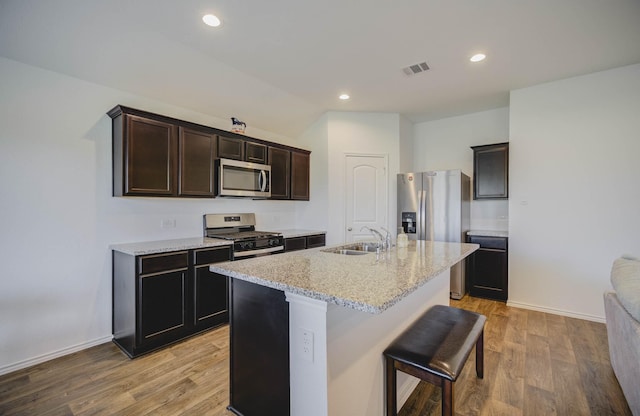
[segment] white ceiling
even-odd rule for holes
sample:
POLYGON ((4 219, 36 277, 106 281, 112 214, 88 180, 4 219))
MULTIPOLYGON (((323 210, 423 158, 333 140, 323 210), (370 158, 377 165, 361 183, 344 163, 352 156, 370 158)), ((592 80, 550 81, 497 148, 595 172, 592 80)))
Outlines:
POLYGON ((508 105, 509 90, 640 62, 640 0, 259 0, 0 0, 0 56, 20 61, 218 117, 238 117, 251 126, 295 137, 327 110, 400 113, 417 122, 508 105), (424 61, 432 68, 428 71, 408 78, 401 68, 424 61), (200 17, 207 12, 217 14, 224 23, 216 29, 205 26, 200 17), (473 65, 467 59, 478 50, 487 54, 486 61, 473 65), (336 98, 344 91, 353 97, 346 103, 336 98))

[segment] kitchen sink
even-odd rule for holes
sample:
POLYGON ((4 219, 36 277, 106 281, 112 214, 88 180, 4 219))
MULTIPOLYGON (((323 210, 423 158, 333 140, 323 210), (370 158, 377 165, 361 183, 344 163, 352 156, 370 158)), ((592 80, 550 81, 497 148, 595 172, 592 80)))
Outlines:
POLYGON ((369 253, 365 251, 354 250, 344 249, 336 249, 334 250, 323 250, 323 251, 337 254, 348 255, 364 255, 369 253))
POLYGON ((379 246, 378 243, 372 242, 360 242, 356 243, 353 243, 333 248, 325 249, 320 251, 331 253, 346 255, 362 255, 377 251, 379 246))

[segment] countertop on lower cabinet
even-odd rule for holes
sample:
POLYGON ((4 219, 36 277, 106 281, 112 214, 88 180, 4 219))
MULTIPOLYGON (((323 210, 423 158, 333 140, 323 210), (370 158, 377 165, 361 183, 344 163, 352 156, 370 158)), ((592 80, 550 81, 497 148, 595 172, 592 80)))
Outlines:
POLYGON ((272 230, 273 232, 277 232, 282 234, 284 238, 289 238, 302 237, 314 235, 326 234, 326 231, 313 230, 299 229, 281 229, 279 230, 272 230))
POLYGON ((327 252, 333 247, 326 247, 280 254, 276 257, 259 257, 239 262, 211 265, 210 270, 231 277, 279 290, 374 314, 381 313, 407 296, 429 280, 466 257, 478 248, 478 244, 468 244, 422 241, 410 241, 408 248, 393 248, 390 252, 374 253, 367 253, 363 255, 346 255, 327 252))
POLYGON ((194 249, 207 248, 222 246, 227 246, 234 243, 229 240, 201 237, 195 237, 193 238, 173 239, 141 242, 131 243, 113 244, 108 247, 112 250, 135 256, 163 253, 167 252, 194 249))
POLYGON ((468 237, 469 236, 476 236, 493 237, 508 238, 508 231, 496 230, 471 230, 467 232, 468 237))

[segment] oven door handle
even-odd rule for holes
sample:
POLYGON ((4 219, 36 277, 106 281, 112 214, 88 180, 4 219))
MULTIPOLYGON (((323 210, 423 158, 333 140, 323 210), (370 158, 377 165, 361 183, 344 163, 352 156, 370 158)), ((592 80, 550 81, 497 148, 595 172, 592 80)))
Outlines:
POLYGON ((284 250, 284 246, 276 246, 278 247, 273 247, 255 250, 251 250, 238 252, 234 252, 234 258, 239 258, 256 255, 263 254, 265 254, 284 250))

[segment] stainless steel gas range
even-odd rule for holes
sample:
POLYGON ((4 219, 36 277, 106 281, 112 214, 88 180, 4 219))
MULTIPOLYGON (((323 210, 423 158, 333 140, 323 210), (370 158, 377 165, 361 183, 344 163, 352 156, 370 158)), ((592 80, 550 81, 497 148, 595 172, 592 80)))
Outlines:
POLYGON ((255 231, 255 214, 251 213, 244 213, 240 214, 204 214, 204 233, 205 237, 224 239, 233 241, 233 260, 237 260, 254 257, 279 253, 284 251, 284 239, 282 235, 276 232, 260 231, 255 231))

